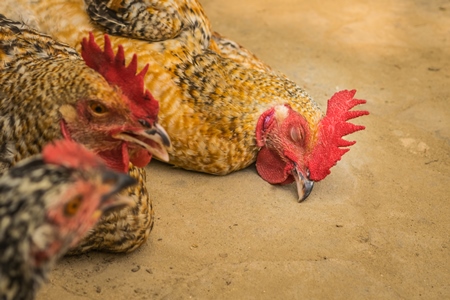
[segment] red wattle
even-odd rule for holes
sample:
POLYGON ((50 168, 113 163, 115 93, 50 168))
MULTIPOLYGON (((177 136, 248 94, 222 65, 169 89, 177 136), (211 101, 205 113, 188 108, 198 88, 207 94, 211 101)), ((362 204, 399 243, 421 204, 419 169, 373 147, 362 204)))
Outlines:
POLYGON ((147 150, 143 149, 133 153, 133 157, 129 160, 136 166, 142 168, 149 164, 151 160, 152 156, 147 150))
POLYGON ((295 180, 289 171, 289 167, 274 151, 270 151, 267 147, 262 147, 258 153, 256 163, 256 167, 257 171, 262 178, 266 181, 272 184, 287 184, 291 183, 295 180))
POLYGON ((110 168, 116 171, 124 173, 127 173, 129 168, 128 157, 128 152, 127 147, 121 146, 123 147, 118 147, 112 150, 104 151, 98 153, 99 156, 104 160, 106 165, 110 168))

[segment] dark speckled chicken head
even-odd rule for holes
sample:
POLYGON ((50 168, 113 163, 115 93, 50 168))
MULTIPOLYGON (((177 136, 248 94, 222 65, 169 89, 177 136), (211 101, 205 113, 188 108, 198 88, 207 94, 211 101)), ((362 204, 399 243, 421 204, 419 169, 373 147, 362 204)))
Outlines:
MULTIPOLYGON (((53 226, 58 236, 51 245, 38 251, 37 255, 53 255, 52 251, 57 251, 58 247, 64 246, 64 248, 73 247, 97 222, 103 213, 115 209, 119 209, 132 203, 130 199, 116 194, 121 190, 135 184, 136 180, 126 174, 113 171, 107 168, 103 160, 81 145, 69 140, 59 140, 45 146, 42 152, 43 169, 62 175, 53 184, 49 183, 50 188, 45 192, 48 197, 44 198, 47 222, 53 226)), ((49 180, 46 176, 42 176, 42 181, 49 180)), ((46 174, 44 170, 41 174, 46 174)))
POLYGON ((131 198, 115 195, 121 190, 137 182, 129 175, 112 171, 105 167, 104 162, 84 147, 72 141, 64 140, 54 142, 45 146, 41 155, 22 160, 0 178, 0 239, 1 252, 0 259, 0 299, 33 299, 36 290, 56 259, 65 253, 69 247, 75 245, 96 223, 105 212, 114 209, 119 209, 132 203, 131 198))

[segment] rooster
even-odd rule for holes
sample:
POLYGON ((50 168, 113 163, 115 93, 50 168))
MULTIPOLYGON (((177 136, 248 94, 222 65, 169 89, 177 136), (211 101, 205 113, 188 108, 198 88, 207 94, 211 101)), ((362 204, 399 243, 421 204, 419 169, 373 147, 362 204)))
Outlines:
POLYGON ((0 299, 6 300, 19 299, 34 299, 35 293, 45 278, 55 261, 67 251, 69 247, 74 246, 95 224, 103 213, 128 206, 131 200, 114 196, 117 192, 135 183, 134 179, 125 174, 109 170, 99 158, 82 146, 71 141, 63 140, 45 146, 41 155, 25 159, 6 172, 0 179, 0 299))
POLYGON ((166 147, 170 145, 170 141, 164 129, 157 123, 158 103, 143 87, 143 80, 145 69, 136 75, 137 57, 133 56, 130 65, 126 68, 121 46, 116 56, 109 45, 102 51, 95 45, 86 43, 84 50, 85 59, 91 64, 89 68, 79 54, 72 48, 21 23, 12 21, 0 14, 0 139, 2 143, 0 147, 0 161, 4 170, 26 157, 40 153, 44 145, 50 141, 64 137, 75 141, 85 146, 101 157, 111 169, 128 173, 140 182, 136 187, 130 188, 127 192, 135 201, 134 205, 106 215, 72 253, 82 252, 92 249, 116 252, 124 252, 134 250, 147 239, 153 223, 153 213, 150 199, 145 186, 145 171, 140 168, 148 164, 153 154, 163 160, 168 160, 166 147))
POLYGON ((26 0, 22 0, 35 15, 27 19, 36 20, 42 30, 79 49, 81 37, 92 31, 92 41, 100 43, 104 32, 112 34, 111 41, 114 46, 121 44, 126 45, 126 57, 131 57, 134 51, 140 54, 140 69, 145 64, 151 64, 150 72, 145 79, 146 86, 160 102, 159 120, 171 137, 173 145, 169 152, 170 163, 181 168, 214 174, 223 175, 246 167, 256 161, 257 171, 263 179, 273 184, 287 184, 296 181, 299 201, 304 200, 310 193, 314 182, 322 180, 330 173, 330 169, 354 143, 341 138, 346 135, 365 128, 346 121, 369 113, 365 111, 350 111, 353 107, 366 102, 354 98, 355 91, 340 91, 329 100, 327 114, 323 113, 307 92, 285 76, 273 70, 240 45, 212 31, 209 21, 198 0, 143 1, 126 1, 76 0, 68 2, 60 0, 42 0, 35 3, 26 0))

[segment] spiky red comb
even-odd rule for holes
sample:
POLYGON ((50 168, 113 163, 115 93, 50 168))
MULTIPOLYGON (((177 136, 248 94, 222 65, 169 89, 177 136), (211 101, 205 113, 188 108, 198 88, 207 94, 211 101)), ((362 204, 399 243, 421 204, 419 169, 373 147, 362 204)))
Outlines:
POLYGON ((43 148, 42 155, 44 162, 51 164, 60 165, 70 168, 74 168, 87 169, 95 167, 99 167, 103 165, 103 161, 93 153, 87 149, 83 146, 71 140, 64 139, 48 144, 43 148))
POLYGON ((115 55, 108 35, 104 35, 104 52, 96 43, 92 31, 89 35, 89 40, 83 37, 81 55, 88 66, 98 72, 111 84, 118 86, 129 99, 131 101, 133 113, 136 113, 136 110, 140 110, 138 113, 139 117, 153 118, 156 121, 159 108, 159 103, 156 101, 148 90, 144 89, 144 77, 148 69, 148 63, 136 76, 137 70, 137 56, 135 53, 128 67, 125 66, 125 57, 122 45, 118 46, 117 54, 115 55))
POLYGON ((348 147, 356 143, 356 141, 347 141, 341 137, 366 128, 361 125, 356 125, 345 121, 358 117, 369 114, 369 112, 364 110, 358 111, 350 111, 350 109, 357 105, 366 103, 366 101, 353 98, 357 90, 344 90, 334 94, 328 102, 326 115, 319 123, 318 139, 311 154, 308 164, 311 180, 318 181, 324 179, 330 172, 330 168, 334 166, 349 149, 340 147, 348 147))

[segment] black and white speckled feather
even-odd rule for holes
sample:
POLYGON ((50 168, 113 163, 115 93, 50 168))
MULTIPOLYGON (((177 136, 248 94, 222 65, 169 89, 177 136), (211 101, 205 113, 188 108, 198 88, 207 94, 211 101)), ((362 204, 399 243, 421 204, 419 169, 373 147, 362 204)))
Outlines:
POLYGON ((58 258, 62 255, 94 225, 101 215, 97 213, 118 205, 122 206, 129 203, 114 200, 112 194, 135 182, 127 175, 113 172, 101 166, 96 165, 89 168, 80 168, 46 162, 42 156, 36 156, 22 161, 5 173, 0 179, 0 299, 4 300, 23 299, 33 299, 38 288, 45 279, 47 273, 58 258))

